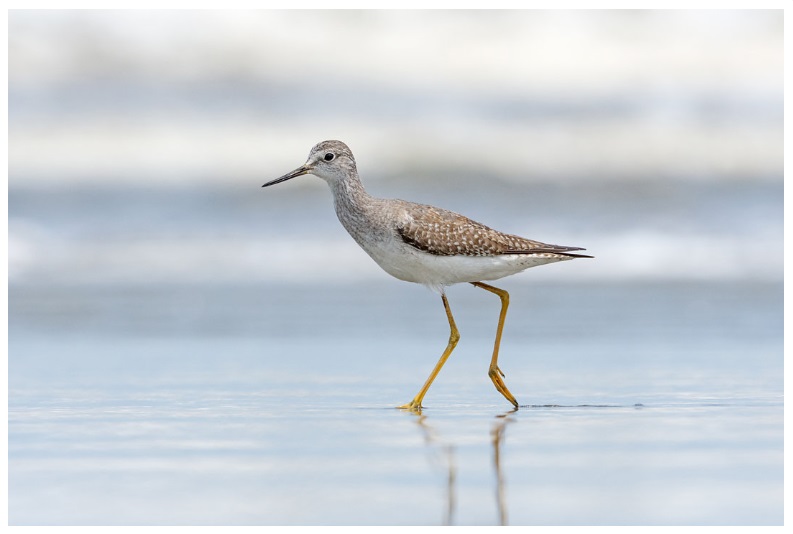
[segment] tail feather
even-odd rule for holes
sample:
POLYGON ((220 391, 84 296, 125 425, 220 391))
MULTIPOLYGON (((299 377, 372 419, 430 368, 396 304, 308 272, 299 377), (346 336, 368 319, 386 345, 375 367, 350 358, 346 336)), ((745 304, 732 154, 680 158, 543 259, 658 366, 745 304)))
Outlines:
POLYGON ((557 254, 563 256, 574 258, 594 258, 594 256, 589 255, 570 253, 573 251, 586 250, 585 248, 579 247, 558 246, 550 245, 551 246, 540 247, 523 250, 508 250, 503 252, 503 254, 517 255, 522 254, 557 254))

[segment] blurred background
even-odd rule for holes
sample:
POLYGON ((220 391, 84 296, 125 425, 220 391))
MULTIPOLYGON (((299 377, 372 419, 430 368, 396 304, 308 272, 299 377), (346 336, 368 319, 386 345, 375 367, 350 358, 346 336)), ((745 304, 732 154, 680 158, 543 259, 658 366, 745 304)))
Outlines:
POLYGON ((531 276, 602 279, 782 279, 782 20, 775 11, 527 11, 523 12, 247 11, 13 11, 9 20, 9 193, 10 279, 13 284, 41 280, 100 283, 200 282, 321 279, 330 283, 383 276, 334 221, 331 198, 320 181, 307 178, 273 190, 260 190, 260 184, 301 165, 313 144, 325 139, 343 139, 355 152, 364 182, 372 194, 437 204, 506 231, 549 242, 585 246, 599 258, 582 269, 542 269, 531 276))
MULTIPOLYGON (((420 523, 436 516, 372 501, 373 487, 386 494, 409 476, 397 468, 349 497, 352 508, 321 506, 286 515, 306 486, 343 500, 332 473, 301 471, 300 446, 319 442, 313 421, 295 435, 301 445, 265 454, 289 468, 295 487, 276 492, 264 464, 252 468, 257 481, 233 478, 249 468, 249 451, 295 429, 266 426, 260 416, 299 406, 318 411, 314 398, 339 410, 321 421, 345 418, 344 406, 392 406, 407 401, 425 378, 446 341, 448 327, 438 298, 423 288, 388 278, 337 223, 327 185, 311 175, 263 191, 260 185, 301 165, 315 142, 337 138, 350 145, 370 194, 439 205, 503 231, 551 243, 584 247, 597 258, 533 269, 499 284, 513 294, 501 357, 511 390, 523 403, 710 405, 771 406, 771 416, 722 421, 719 446, 767 422, 757 441, 721 455, 689 438, 676 451, 708 450, 707 459, 680 456, 681 469, 716 457, 725 460, 695 481, 674 475, 674 461, 643 458, 628 470, 659 493, 643 493, 628 479, 610 484, 597 470, 584 483, 558 489, 575 507, 538 500, 548 487, 533 487, 508 458, 537 458, 544 466, 559 443, 585 443, 588 431, 533 452, 503 450, 514 521, 526 523, 772 523, 781 521, 781 464, 783 221, 783 12, 771 10, 593 11, 9 11, 9 509, 12 523, 215 522, 420 523), (164 470, 143 461, 199 452, 228 461, 217 468, 228 484, 193 479, 193 464, 166 468, 168 483, 150 488, 164 470), (246 425, 230 429, 200 419, 221 405, 229 421, 246 412, 246 425), (672 494, 689 496, 680 508, 660 509, 672 494)), ((484 374, 498 311, 492 295, 464 286, 448 291, 463 341, 426 399, 429 404, 502 406, 484 374)), ((378 445, 364 439, 333 450, 372 455, 368 465, 400 465, 398 450, 380 459, 378 445)), ((484 458, 490 452, 488 431, 463 438, 446 429, 451 444, 482 442, 484 458)), ((509 425, 507 444, 523 448, 538 438, 515 439, 528 425, 509 425)), ((488 523, 494 516, 471 505, 463 522, 488 523)), ((381 424, 396 413, 356 412, 381 424)), ((480 485, 461 478, 460 498, 480 485)), ((607 465, 623 452, 584 464, 607 465)))

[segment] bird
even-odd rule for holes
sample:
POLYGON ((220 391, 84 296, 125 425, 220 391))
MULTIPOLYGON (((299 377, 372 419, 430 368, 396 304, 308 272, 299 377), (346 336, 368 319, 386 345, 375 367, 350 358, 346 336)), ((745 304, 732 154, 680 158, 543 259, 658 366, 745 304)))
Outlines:
POLYGON ((335 212, 342 225, 363 250, 387 273, 400 280, 424 285, 440 294, 450 328, 447 346, 424 384, 412 400, 398 408, 420 413, 425 395, 461 338, 446 295, 446 288, 454 284, 467 283, 497 295, 502 303, 488 375, 495 387, 517 410, 520 405, 504 382, 505 375, 498 365, 499 349, 509 302, 509 292, 485 283, 518 273, 532 267, 579 258, 594 257, 576 252, 586 250, 580 247, 554 245, 500 232, 457 213, 429 205, 397 199, 387 199, 371 196, 365 189, 358 173, 356 161, 349 147, 339 140, 326 140, 315 145, 310 151, 306 163, 292 171, 261 186, 267 187, 309 174, 320 178, 328 184, 333 196, 335 212))

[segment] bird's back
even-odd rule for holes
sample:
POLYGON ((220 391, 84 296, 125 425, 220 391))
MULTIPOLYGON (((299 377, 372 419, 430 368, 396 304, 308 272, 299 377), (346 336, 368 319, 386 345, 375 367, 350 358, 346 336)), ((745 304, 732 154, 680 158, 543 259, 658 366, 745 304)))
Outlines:
POLYGON ((583 250, 579 247, 553 245, 498 231, 462 215, 451 211, 428 205, 396 200, 395 202, 405 210, 405 216, 396 229, 401 238, 408 244, 427 253, 442 256, 493 256, 513 254, 557 254, 576 257, 581 255, 568 254, 572 251, 583 250))

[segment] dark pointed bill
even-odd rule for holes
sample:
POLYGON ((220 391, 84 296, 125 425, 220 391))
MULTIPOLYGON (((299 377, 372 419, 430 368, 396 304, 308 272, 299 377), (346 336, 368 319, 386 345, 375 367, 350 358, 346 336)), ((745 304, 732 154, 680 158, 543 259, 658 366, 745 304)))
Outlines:
POLYGON ((311 167, 307 165, 304 165, 281 177, 264 184, 262 187, 265 187, 277 184, 291 179, 299 176, 307 174, 311 171, 311 167))

